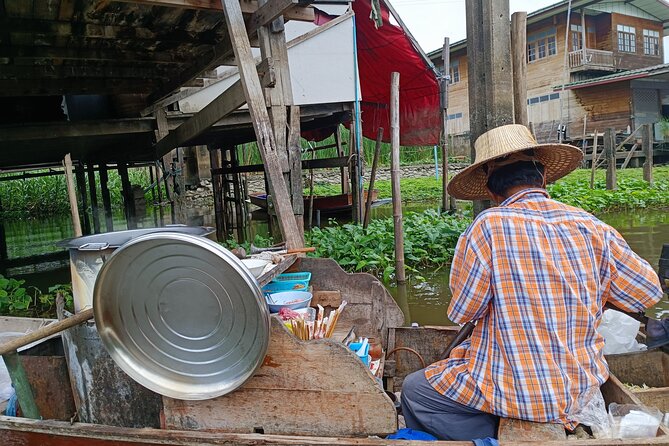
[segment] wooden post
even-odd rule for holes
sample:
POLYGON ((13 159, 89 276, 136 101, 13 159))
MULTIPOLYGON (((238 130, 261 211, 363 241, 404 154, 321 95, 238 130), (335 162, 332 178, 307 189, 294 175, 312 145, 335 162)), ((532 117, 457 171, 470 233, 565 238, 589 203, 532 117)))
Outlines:
POLYGON ((24 417, 34 419, 41 419, 39 411, 32 392, 32 389, 25 371, 21 363, 20 358, 16 350, 2 355, 5 364, 15 390, 20 407, 24 417))
POLYGON ((106 225, 106 231, 110 232, 114 230, 113 223, 113 216, 111 208, 111 199, 110 192, 108 186, 108 173, 106 164, 100 164, 100 176, 101 194, 102 198, 105 217, 106 225))
POLYGON ((304 209, 303 188, 304 188, 302 176, 301 149, 301 139, 300 110, 299 106, 292 105, 289 109, 288 115, 289 117, 289 125, 287 142, 288 148, 288 157, 290 173, 291 195, 293 211, 295 218, 296 224, 303 240, 304 234, 304 209))
POLYGON ((526 36, 527 22, 527 12, 520 11, 512 14, 511 19, 511 37, 513 72, 514 119, 516 124, 520 124, 528 126, 527 93, 527 40, 526 36))
POLYGON ((88 208, 86 186, 86 181, 84 169, 82 162, 77 162, 75 169, 75 174, 77 185, 77 192, 81 201, 82 207, 83 226, 83 230, 84 234, 91 234, 91 229, 90 220, 88 214, 88 208))
MULTIPOLYGON (((341 186, 342 194, 347 194, 350 192, 348 170, 344 167, 340 167, 341 179, 341 186)), ((346 155, 345 154, 342 142, 341 125, 337 125, 337 127, 334 136, 337 149, 338 157, 342 157, 346 155)))
POLYGON ((264 164, 270 190, 278 218, 279 225, 288 249, 298 248, 303 246, 302 238, 295 222, 289 195, 283 176, 277 152, 277 147, 256 67, 239 1, 235 0, 222 0, 225 12, 224 16, 239 70, 240 79, 244 90, 251 118, 257 138, 258 146, 264 164))
POLYGON ((442 48, 443 76, 440 83, 441 121, 442 126, 441 133, 442 171, 442 210, 449 210, 454 208, 454 200, 450 200, 447 189, 449 180, 448 141, 448 127, 449 85, 451 81, 450 76, 450 39, 446 37, 442 48))
POLYGON ((128 174, 127 166, 125 162, 120 162, 118 165, 118 171, 121 179, 123 202, 124 200, 124 208, 127 225, 127 229, 137 229, 137 224, 135 214, 134 196, 133 196, 128 174))
POLYGON ((217 240, 221 242, 225 240, 225 235, 226 231, 224 226, 223 217, 221 177, 222 174, 218 173, 214 173, 215 169, 219 169, 221 166, 221 158, 220 149, 209 146, 211 173, 214 207, 215 214, 216 236, 217 240))
MULTIPOLYGON (((508 55, 511 53, 510 42, 509 0, 472 0, 466 2, 467 49, 469 71, 468 76, 471 154, 472 161, 476 159, 474 145, 477 138, 490 129, 513 122, 513 86, 511 61, 508 55)), ((488 200, 474 202, 474 214, 476 215, 491 204, 488 200)))
POLYGON ((604 143, 604 149, 607 159, 606 184, 606 188, 609 190, 615 190, 617 181, 616 178, 616 155, 615 132, 611 127, 605 130, 604 143))
MULTIPOLYGON (((164 177, 164 182, 166 199, 170 204, 173 223, 174 223, 175 211, 174 206, 175 206, 173 198, 175 193, 169 183, 169 175, 166 174, 171 171, 171 167, 173 155, 173 151, 171 151, 162 157, 162 173, 164 177)), ((156 121, 156 141, 160 141, 168 135, 169 131, 166 114, 165 110, 161 107, 156 110, 154 114, 156 121)), ((161 169, 157 169, 158 175, 161 175, 161 169)), ((161 211, 161 221, 162 219, 162 209, 161 211)), ((161 201, 161 208, 162 206, 162 199, 161 201)))
POLYGON ((652 126, 651 124, 646 124, 642 134, 642 138, 643 152, 645 156, 645 161, 643 165, 643 179, 651 185, 649 186, 653 186, 653 158, 654 154, 652 126))
POLYGON ((370 220, 371 214, 371 210, 373 191, 378 163, 380 156, 381 149, 382 145, 382 140, 384 131, 383 127, 380 127, 377 132, 377 136, 374 155, 373 159, 367 196, 365 209, 364 216, 363 228, 367 228, 370 220))
POLYGON ((597 153, 598 147, 598 133, 597 129, 595 129, 593 141, 592 161, 591 170, 590 185, 590 189, 594 189, 595 174, 599 157, 597 153))
POLYGON ((64 159, 64 169, 66 177, 66 182, 67 188, 74 231, 74 236, 79 237, 83 235, 79 214, 78 205, 75 189, 74 180, 72 172, 72 163, 70 154, 68 153, 64 159))
POLYGON ((587 60, 587 50, 586 52, 587 46, 587 33, 586 29, 585 10, 581 8, 581 29, 582 43, 582 47, 583 63, 585 64, 587 60))
POLYGON ((88 179, 89 191, 91 202, 91 207, 94 233, 101 233, 101 228, 99 214, 99 208, 98 204, 96 184, 94 164, 90 162, 87 167, 88 179))
POLYGON ((395 248, 396 279, 399 285, 406 282, 404 255, 403 221, 400 182, 400 130, 399 107, 400 74, 394 71, 391 75, 390 110, 391 136, 391 178, 393 209, 395 248))

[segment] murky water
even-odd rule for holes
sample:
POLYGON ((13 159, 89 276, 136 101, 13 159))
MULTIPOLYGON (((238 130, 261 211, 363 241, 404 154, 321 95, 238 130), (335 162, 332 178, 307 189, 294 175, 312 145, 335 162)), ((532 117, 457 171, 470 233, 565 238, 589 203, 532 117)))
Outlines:
MULTIPOLYGON (((420 273, 427 280, 422 283, 409 283, 404 290, 393 287, 388 288, 407 316, 406 322, 416 322, 422 325, 441 325, 450 324, 446 316, 446 312, 451 295, 448 285, 449 272, 446 267, 436 270, 425 270, 420 273)), ((631 213, 611 213, 600 215, 601 219, 618 229, 635 251, 657 269, 662 244, 669 243, 669 212, 653 210, 639 210, 631 213)), ((9 259, 62 251, 55 243, 72 236, 72 229, 68 215, 63 217, 39 220, 5 221, 9 259)), ((45 289, 52 284, 70 282, 69 267, 66 254, 60 259, 44 264, 24 266, 3 271, 7 275, 26 279, 26 284, 45 289)), ((196 209, 191 211, 188 224, 196 225, 213 225, 213 217, 208 209, 196 209)), ((669 302, 665 295, 665 299, 650 311, 648 315, 657 315, 669 313, 669 302)), ((138 227, 153 227, 159 224, 157 217, 152 212, 139 221, 138 227)), ((375 219, 392 215, 392 206, 382 206, 373 210, 375 219)), ((264 222, 256 222, 252 228, 252 233, 267 234, 267 227, 264 222)), ((411 211, 418 212, 434 206, 428 204, 405 206, 405 212, 411 211)), ((116 230, 126 229, 122 215, 116 215, 114 225, 116 230)))

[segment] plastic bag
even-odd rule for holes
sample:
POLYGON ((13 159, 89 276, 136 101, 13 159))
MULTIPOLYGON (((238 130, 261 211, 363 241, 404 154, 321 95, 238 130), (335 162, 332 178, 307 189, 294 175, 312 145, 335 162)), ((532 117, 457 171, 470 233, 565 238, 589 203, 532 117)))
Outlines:
POLYGON ((594 438, 610 438, 611 426, 610 420, 600 388, 596 386, 590 388, 580 396, 575 405, 575 409, 569 415, 569 420, 585 425, 591 428, 594 438))
POLYGON ((637 342, 636 339, 640 326, 640 322, 621 312, 613 310, 608 310, 603 313, 601 324, 597 330, 605 339, 605 345, 603 351, 604 355, 611 354, 615 354, 632 352, 646 350, 646 346, 637 342))
POLYGON ((624 404, 611 403, 609 407, 609 414, 611 419, 612 433, 612 438, 648 438, 655 437, 663 416, 662 412, 654 408, 650 408, 643 406, 624 404))

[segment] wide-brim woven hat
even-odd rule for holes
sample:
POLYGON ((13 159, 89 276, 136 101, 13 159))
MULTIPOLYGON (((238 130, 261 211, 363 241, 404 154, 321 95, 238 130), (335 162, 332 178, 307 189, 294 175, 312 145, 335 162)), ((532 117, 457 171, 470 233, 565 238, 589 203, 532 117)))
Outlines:
POLYGON ((544 166, 546 182, 550 183, 566 175, 575 169, 581 164, 583 157, 582 151, 573 145, 563 144, 538 144, 530 131, 525 125, 511 124, 495 128, 481 135, 475 142, 475 158, 474 163, 454 176, 450 182, 447 189, 450 195, 458 199, 467 200, 482 200, 489 199, 486 186, 488 178, 483 166, 493 160, 499 159, 515 153, 522 152, 529 149, 533 149, 533 158, 544 166))

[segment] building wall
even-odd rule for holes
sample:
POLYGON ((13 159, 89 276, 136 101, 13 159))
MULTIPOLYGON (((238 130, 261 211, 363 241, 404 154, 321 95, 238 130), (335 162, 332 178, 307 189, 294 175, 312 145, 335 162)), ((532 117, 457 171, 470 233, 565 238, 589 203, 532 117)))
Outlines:
POLYGON ((611 49, 614 54, 614 58, 617 63, 617 68, 626 70, 639 68, 661 64, 663 63, 662 30, 662 24, 646 19, 622 15, 617 13, 611 13, 611 29, 610 33, 611 49), (621 52, 618 47, 617 25, 622 25, 633 26, 635 30, 636 53, 621 52), (653 30, 659 32, 660 37, 659 41, 660 45, 659 51, 659 55, 655 56, 644 55, 643 29, 653 30))

